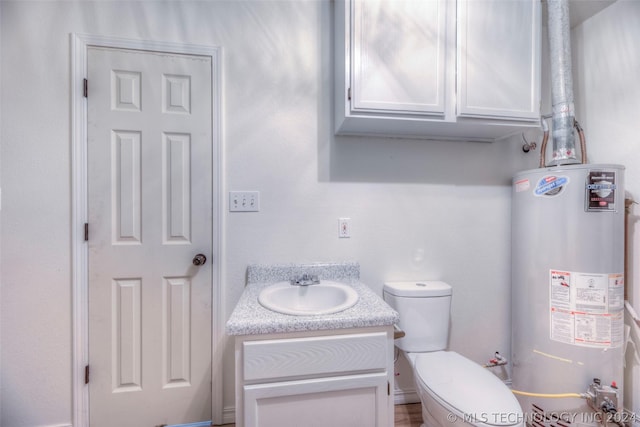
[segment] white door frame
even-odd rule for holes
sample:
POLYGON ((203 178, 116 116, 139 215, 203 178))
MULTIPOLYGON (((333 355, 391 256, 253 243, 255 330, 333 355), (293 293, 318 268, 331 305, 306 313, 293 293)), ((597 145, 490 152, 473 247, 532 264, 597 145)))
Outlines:
POLYGON ((219 424, 223 423, 222 356, 225 318, 224 313, 223 264, 223 222, 222 199, 223 184, 222 113, 222 81, 221 48, 188 44, 150 41, 71 33, 72 62, 71 66, 72 164, 72 262, 73 376, 73 427, 89 427, 89 396, 88 387, 85 383, 85 368, 88 364, 88 246, 84 236, 84 224, 88 222, 87 169, 87 100, 84 96, 84 80, 87 76, 88 48, 92 46, 142 50, 146 51, 207 56, 211 58, 212 68, 212 131, 213 157, 212 161, 213 191, 213 261, 218 266, 214 270, 212 288, 212 423, 219 424))

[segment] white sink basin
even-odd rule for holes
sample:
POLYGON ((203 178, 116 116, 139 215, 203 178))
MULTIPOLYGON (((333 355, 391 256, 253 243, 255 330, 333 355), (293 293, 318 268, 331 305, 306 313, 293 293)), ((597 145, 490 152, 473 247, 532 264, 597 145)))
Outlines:
POLYGON ((351 287, 343 283, 322 280, 320 284, 304 286, 292 285, 288 282, 278 282, 263 289, 258 296, 259 303, 266 308, 279 313, 294 315, 318 315, 335 313, 351 307, 358 301, 358 293, 351 287))

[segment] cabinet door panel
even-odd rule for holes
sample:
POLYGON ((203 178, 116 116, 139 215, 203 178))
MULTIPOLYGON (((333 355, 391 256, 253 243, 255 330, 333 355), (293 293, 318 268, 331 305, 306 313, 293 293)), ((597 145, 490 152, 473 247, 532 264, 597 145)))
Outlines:
POLYGON ((387 376, 385 372, 377 374, 360 375, 244 386, 245 414, 244 412, 245 427, 298 427, 302 425, 310 425, 340 427, 360 427, 365 426, 378 427, 387 426, 388 415, 387 376))
POLYGON ((387 354, 385 350, 389 344, 386 332, 355 334, 270 340, 247 341, 243 344, 244 362, 244 381, 255 381, 270 379, 283 379, 288 377, 322 375, 368 370, 385 370, 387 366, 387 354))
POLYGON ((351 4, 352 12, 352 52, 351 69, 352 110, 365 111, 402 111, 415 114, 444 115, 445 109, 445 5, 445 0, 416 1, 412 0, 353 0, 351 4))
POLYGON ((520 119, 538 119, 540 104, 539 92, 540 76, 540 2, 535 0, 512 0, 508 1, 486 0, 458 0, 457 50, 458 54, 458 116, 493 117, 520 119))

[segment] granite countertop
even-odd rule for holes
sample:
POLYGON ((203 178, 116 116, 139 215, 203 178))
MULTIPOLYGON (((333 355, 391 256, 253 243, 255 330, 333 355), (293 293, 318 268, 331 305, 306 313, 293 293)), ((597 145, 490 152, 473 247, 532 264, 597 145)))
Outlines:
POLYGON ((357 263, 337 263, 335 264, 313 264, 268 266, 256 265, 250 266, 248 270, 248 283, 240 299, 226 324, 226 334, 231 335, 249 335, 354 328, 392 325, 398 322, 399 315, 366 285, 359 281, 359 267, 357 263), (303 273, 316 274, 323 280, 333 280, 350 285, 358 292, 359 300, 353 307, 337 313, 323 315, 303 316, 281 314, 265 308, 258 302, 258 293, 275 282, 288 280, 292 277, 303 273))

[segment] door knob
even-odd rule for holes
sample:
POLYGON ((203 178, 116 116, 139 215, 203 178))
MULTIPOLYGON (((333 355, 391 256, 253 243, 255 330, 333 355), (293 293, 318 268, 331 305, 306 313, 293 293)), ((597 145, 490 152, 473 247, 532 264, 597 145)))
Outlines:
POLYGON ((206 262, 206 256, 203 254, 197 254, 193 259, 192 261, 193 265, 198 266, 204 265, 206 262))

